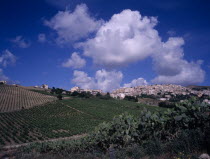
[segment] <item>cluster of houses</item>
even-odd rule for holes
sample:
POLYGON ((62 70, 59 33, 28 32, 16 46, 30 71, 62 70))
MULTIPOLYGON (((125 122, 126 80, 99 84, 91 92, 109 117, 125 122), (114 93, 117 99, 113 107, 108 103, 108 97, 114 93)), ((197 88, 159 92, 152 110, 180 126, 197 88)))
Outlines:
MULTIPOLYGON (((110 95, 111 97, 116 98, 124 99, 126 95, 127 96, 133 96, 135 97, 145 95, 151 95, 155 96, 160 97, 159 100, 162 101, 170 100, 172 97, 176 97, 178 95, 192 95, 192 94, 198 97, 202 97, 203 95, 209 97, 209 98, 205 99, 205 102, 210 103, 210 88, 201 90, 196 90, 191 88, 180 86, 182 85, 164 84, 160 85, 156 84, 157 85, 146 85, 133 87, 127 88, 120 88, 113 91, 110 95)), ((96 95, 97 93, 104 94, 101 89, 83 89, 79 87, 75 86, 76 87, 72 87, 69 91, 72 93, 75 92, 75 91, 79 93, 84 92, 89 92, 93 95, 96 95)), ((34 88, 38 89, 42 89, 49 90, 49 86, 46 84, 44 84, 40 86, 34 86, 34 88)), ((5 81, 0 81, 0 84, 7 84, 7 82, 5 81)), ((63 94, 66 94, 66 91, 64 91, 63 94)))
MULTIPOLYGON (((167 93, 172 94, 174 95, 179 94, 185 95, 190 93, 189 91, 188 93, 188 88, 180 86, 181 85, 174 85, 168 84, 170 85, 147 85, 134 87, 128 88, 122 88, 114 90, 111 94, 112 97, 117 98, 117 97, 124 98, 126 96, 141 96, 142 94, 149 95, 162 95, 167 93)), ((170 96, 166 97, 167 98, 170 96)))
POLYGON ((70 91, 71 93, 76 92, 80 93, 83 92, 89 92, 93 95, 96 95, 98 93, 103 94, 102 91, 103 90, 95 89, 82 89, 79 87, 74 87, 70 89, 70 91))
POLYGON ((43 84, 40 86, 34 86, 34 88, 40 88, 45 89, 49 89, 49 86, 47 84, 43 84))
POLYGON ((112 97, 114 98, 118 98, 122 99, 126 96, 134 96, 149 95, 160 96, 162 97, 158 100, 166 101, 164 100, 169 100, 172 96, 181 95, 190 95, 192 94, 197 96, 200 97, 203 95, 210 96, 210 90, 205 90, 199 91, 195 90, 179 85, 168 84, 166 85, 150 85, 140 86, 128 88, 122 88, 114 90, 111 94, 112 97))

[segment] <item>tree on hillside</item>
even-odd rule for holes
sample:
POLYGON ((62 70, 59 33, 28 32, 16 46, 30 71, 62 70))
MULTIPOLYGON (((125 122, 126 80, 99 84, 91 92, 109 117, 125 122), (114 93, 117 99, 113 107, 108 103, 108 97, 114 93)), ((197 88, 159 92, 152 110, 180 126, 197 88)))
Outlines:
POLYGON ((96 95, 96 97, 101 97, 102 96, 101 93, 98 92, 96 95))
POLYGON ((138 102, 138 98, 133 96, 125 96, 124 100, 133 101, 134 102, 138 102))
POLYGON ((50 94, 51 92, 51 94, 55 94, 56 90, 55 87, 52 87, 50 94))
POLYGON ((64 99, 62 98, 64 97, 60 94, 56 97, 60 100, 64 99))
POLYGON ((75 90, 72 94, 71 92, 71 96, 78 96, 80 94, 76 91, 75 90))
POLYGON ((66 91, 66 95, 71 96, 71 92, 70 91, 66 91))
POLYGON ((93 96, 90 92, 81 92, 81 94, 80 92, 78 96, 82 98, 89 98, 93 96))
POLYGON ((57 87, 55 91, 57 95, 58 94, 63 94, 61 93, 65 90, 58 88, 57 87))
POLYGON ((112 97, 111 97, 109 92, 107 92, 107 94, 103 96, 99 97, 102 99, 107 99, 105 100, 112 99, 112 97))

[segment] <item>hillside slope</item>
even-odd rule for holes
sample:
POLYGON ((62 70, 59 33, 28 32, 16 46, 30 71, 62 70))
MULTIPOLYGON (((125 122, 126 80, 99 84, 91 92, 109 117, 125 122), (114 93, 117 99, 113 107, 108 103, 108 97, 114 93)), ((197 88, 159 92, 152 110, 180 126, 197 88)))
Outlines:
POLYGON ((166 109, 164 108, 149 106, 133 102, 122 100, 118 100, 112 99, 108 100, 93 98, 86 99, 78 98, 71 98, 73 99, 62 100, 58 100, 54 102, 48 103, 43 106, 40 106, 13 112, 0 113, 0 131, 0 145, 9 145, 26 143, 36 141, 40 141, 58 138, 69 137, 73 135, 88 133, 94 130, 96 126, 105 121, 111 121, 114 117, 126 112, 135 116, 138 117, 141 111, 146 108, 152 112, 165 111, 166 109))
POLYGON ((25 109, 40 105, 56 100, 56 98, 51 96, 41 94, 41 93, 34 92, 23 88, 9 85, 0 85, 0 112, 8 112, 15 111, 23 109, 25 109))

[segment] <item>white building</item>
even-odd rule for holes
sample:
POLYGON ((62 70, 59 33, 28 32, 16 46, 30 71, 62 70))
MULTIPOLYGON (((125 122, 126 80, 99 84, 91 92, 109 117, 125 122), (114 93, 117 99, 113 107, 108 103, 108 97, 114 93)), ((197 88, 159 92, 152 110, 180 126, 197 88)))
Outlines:
POLYGON ((85 89, 81 89, 80 87, 74 86, 76 87, 72 87, 70 90, 71 93, 72 91, 72 93, 76 91, 80 93, 83 92, 89 92, 94 95, 97 95, 95 94, 100 93, 101 95, 102 91, 103 90, 99 90, 85 89))
POLYGON ((7 81, 0 81, 0 84, 7 84, 7 81))
POLYGON ((41 87, 41 88, 48 89, 50 87, 46 84, 43 84, 41 87))
POLYGON ((74 91, 80 92, 81 88, 80 90, 80 87, 75 87, 77 86, 73 87, 70 89, 70 92, 76 92, 74 91))

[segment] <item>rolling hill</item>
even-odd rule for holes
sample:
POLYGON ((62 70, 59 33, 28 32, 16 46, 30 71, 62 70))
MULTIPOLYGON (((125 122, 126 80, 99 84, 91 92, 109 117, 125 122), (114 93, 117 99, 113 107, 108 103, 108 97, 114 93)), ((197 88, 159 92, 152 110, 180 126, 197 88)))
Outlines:
MULTIPOLYGON (((126 112, 135 116, 138 116, 143 109, 146 108, 154 112, 167 110, 164 108, 156 107, 123 100, 111 99, 107 100, 95 98, 72 98, 70 99, 62 100, 58 100, 54 102, 47 103, 42 106, 35 106, 28 109, 21 109, 20 111, 6 112, 4 113, 0 112, 0 132, 0 146, 19 144, 31 142, 36 141, 40 141, 58 138, 87 133, 91 132, 97 125, 105 121, 111 121, 114 117, 126 112)), ((31 94, 26 94, 29 96, 31 94)), ((28 105, 23 105, 26 107, 28 105)))
POLYGON ((23 109, 25 109, 40 105, 56 100, 56 97, 45 95, 42 94, 37 92, 31 91, 27 89, 21 88, 23 87, 18 87, 10 85, 0 85, 0 112, 8 112, 17 111, 23 109))

